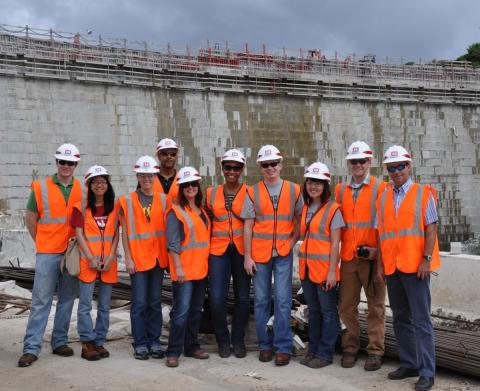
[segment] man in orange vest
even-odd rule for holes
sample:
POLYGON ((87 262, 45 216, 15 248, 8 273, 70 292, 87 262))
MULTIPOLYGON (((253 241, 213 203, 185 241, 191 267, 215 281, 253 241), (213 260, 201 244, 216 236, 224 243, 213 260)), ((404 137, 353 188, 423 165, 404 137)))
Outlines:
POLYGON ((37 180, 32 183, 32 190, 27 204, 26 221, 27 228, 36 245, 36 255, 35 276, 30 313, 25 335, 23 353, 18 362, 18 367, 27 367, 37 360, 42 346, 42 341, 56 288, 58 283, 58 297, 53 328, 51 344, 54 354, 65 357, 74 355, 74 351, 68 346, 68 332, 74 300, 78 294, 78 279, 60 270, 60 263, 63 258, 69 239, 75 236, 74 229, 68 224, 74 205, 82 200, 85 190, 80 181, 72 177, 81 155, 73 144, 63 144, 57 150, 55 154, 57 173, 43 180, 37 180))
POLYGON ((259 360, 263 362, 271 361, 275 350, 275 364, 280 366, 289 364, 292 345, 292 336, 290 328, 290 318, 292 302, 292 265, 293 261, 292 250, 299 236, 299 222, 303 207, 303 200, 300 193, 300 186, 280 178, 283 157, 274 145, 265 145, 258 151, 257 162, 261 168, 263 180, 250 188, 244 203, 240 217, 245 219, 244 230, 244 267, 248 275, 253 275, 255 320, 260 351, 259 360), (274 313, 273 336, 267 325, 271 312, 272 274, 274 278, 274 313))
POLYGON ((336 185, 335 197, 341 208, 346 225, 342 230, 341 244, 341 275, 339 297, 339 315, 346 328, 342 336, 342 346, 343 354, 341 362, 342 367, 347 368, 353 367, 357 359, 357 354, 360 348, 360 328, 358 320, 358 308, 362 287, 366 296, 368 308, 368 343, 367 347, 368 357, 364 365, 364 369, 370 371, 378 370, 382 366, 384 351, 385 323, 385 284, 383 279, 377 279, 374 268, 377 251, 377 235, 374 226, 376 213, 375 208, 376 199, 384 190, 387 184, 370 175, 369 171, 373 154, 369 146, 363 141, 356 141, 349 146, 346 159, 348 167, 352 175, 349 182, 336 185))
POLYGON ((403 147, 394 145, 385 152, 383 163, 385 164, 393 185, 378 198, 376 204, 378 233, 380 248, 377 264, 379 278, 386 274, 388 296, 393 315, 393 324, 401 367, 387 375, 389 379, 394 380, 420 376, 415 385, 415 390, 420 391, 430 390, 434 383, 435 367, 435 354, 434 331, 430 316, 431 309, 430 284, 430 273, 440 267, 440 260, 437 236, 437 216, 434 189, 429 186, 414 183, 410 178, 412 160, 410 155, 403 147))
POLYGON ((177 143, 173 140, 169 138, 163 138, 157 145, 156 149, 158 158, 160 165, 160 170, 155 179, 153 191, 167 194, 174 203, 178 196, 178 185, 176 180, 177 176, 176 165, 178 157, 178 153, 179 149, 177 143))

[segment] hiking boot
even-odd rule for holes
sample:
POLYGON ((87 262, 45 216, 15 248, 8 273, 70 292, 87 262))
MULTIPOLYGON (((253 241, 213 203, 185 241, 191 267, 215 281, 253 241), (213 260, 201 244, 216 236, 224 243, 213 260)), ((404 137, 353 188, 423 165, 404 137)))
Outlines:
POLYGON ((273 358, 273 351, 272 349, 269 349, 265 350, 260 350, 259 355, 259 360, 263 362, 268 362, 272 360, 273 358))
POLYGON ((357 356, 355 353, 345 352, 344 352, 342 356, 341 362, 341 366, 344 368, 350 368, 354 367, 357 360, 357 356))
POLYGON ((178 367, 179 363, 179 358, 177 357, 172 356, 168 356, 166 359, 166 366, 169 367, 178 367))
POLYGON ((93 341, 90 341, 86 342, 82 342, 82 350, 81 357, 89 361, 96 361, 101 359, 101 356, 99 352, 95 349, 95 345, 93 341))
POLYGON ((95 345, 95 350, 99 353, 101 358, 108 358, 110 355, 109 351, 102 346, 95 345))
POLYGON ((36 355, 29 353, 24 353, 20 358, 18 362, 18 367, 28 367, 32 365, 33 363, 34 362, 38 360, 38 358, 36 355))
POLYGON ((207 359, 209 358, 209 354, 206 352, 200 349, 198 349, 198 350, 184 354, 185 357, 190 357, 196 359, 207 359))
POLYGON ((375 371, 381 368, 381 367, 383 363, 383 357, 379 355, 371 354, 369 354, 367 359, 366 360, 364 365, 364 369, 367 371, 375 371))
POLYGON ((67 345, 63 345, 54 349, 52 353, 60 356, 65 357, 73 356, 74 352, 72 348, 71 348, 67 345))
POLYGON ((233 345, 233 349, 235 357, 239 358, 243 358, 246 357, 247 352, 244 344, 236 344, 238 345, 233 345))
POLYGON ((134 353, 134 358, 140 360, 148 360, 150 355, 149 351, 147 350, 135 350, 134 353))
POLYGON ((218 348, 218 353, 221 358, 227 358, 229 357, 231 352, 230 345, 226 344, 222 345, 219 345, 218 348))
POLYGON ((309 354, 306 354, 300 362, 301 365, 307 365, 309 361, 313 359, 314 357, 315 356, 311 353, 307 353, 309 354))
POLYGON ((307 366, 314 369, 318 369, 332 364, 332 361, 330 361, 320 357, 315 357, 311 359, 306 365, 307 366))

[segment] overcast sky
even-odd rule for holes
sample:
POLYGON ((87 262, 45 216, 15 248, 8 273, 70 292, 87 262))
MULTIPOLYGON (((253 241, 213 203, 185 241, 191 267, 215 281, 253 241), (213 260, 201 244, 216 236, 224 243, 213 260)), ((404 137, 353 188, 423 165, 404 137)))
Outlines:
POLYGON ((193 48, 205 47, 208 38, 212 43, 228 41, 232 47, 239 47, 247 42, 254 48, 266 44, 268 50, 281 49, 316 48, 332 57, 336 51, 343 56, 353 54, 362 55, 372 53, 380 60, 386 56, 411 60, 452 59, 464 54, 471 43, 480 41, 480 0, 205 0, 49 0, 0 0, 0 24, 49 28, 70 32, 93 30, 92 36, 116 37, 162 44, 170 43, 180 46, 188 44, 193 48))

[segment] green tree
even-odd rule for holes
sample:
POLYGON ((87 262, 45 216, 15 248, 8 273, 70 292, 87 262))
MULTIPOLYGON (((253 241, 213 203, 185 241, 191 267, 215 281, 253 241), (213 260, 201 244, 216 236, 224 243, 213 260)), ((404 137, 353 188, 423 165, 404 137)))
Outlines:
POLYGON ((470 45, 467 50, 467 53, 457 58, 457 61, 470 61, 474 67, 480 67, 480 42, 478 42, 470 45))

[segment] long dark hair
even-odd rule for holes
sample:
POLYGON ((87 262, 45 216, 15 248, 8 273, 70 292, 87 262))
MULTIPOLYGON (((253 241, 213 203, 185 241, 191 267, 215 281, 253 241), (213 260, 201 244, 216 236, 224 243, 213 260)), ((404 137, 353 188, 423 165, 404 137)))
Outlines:
MULTIPOLYGON (((108 176, 100 176, 107 181, 107 190, 104 195, 104 212, 107 217, 113 210, 115 202, 115 193, 113 187, 110 182, 108 176)), ((96 213, 95 201, 96 201, 95 195, 91 189, 93 178, 88 182, 87 203, 87 207, 92 211, 92 215, 96 213)))
MULTIPOLYGON (((329 183, 325 180, 320 181, 323 183, 324 187, 323 186, 323 191, 320 197, 321 205, 323 205, 330 199, 331 195, 331 191, 329 183)), ((307 178, 304 183, 302 189, 302 193, 305 204, 310 205, 311 201, 311 198, 308 193, 306 189, 306 182, 308 178, 307 178)))
MULTIPOLYGON (((186 208, 185 207, 189 205, 189 203, 188 199, 184 196, 183 191, 183 190, 189 186, 191 182, 186 182, 188 183, 183 183, 179 185, 179 192, 178 196, 179 204, 184 210, 186 208)), ((198 191, 195 197, 194 201, 195 205, 199 208, 202 206, 203 194, 200 185, 199 180, 198 183, 198 191)))

